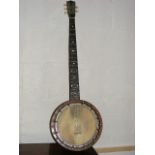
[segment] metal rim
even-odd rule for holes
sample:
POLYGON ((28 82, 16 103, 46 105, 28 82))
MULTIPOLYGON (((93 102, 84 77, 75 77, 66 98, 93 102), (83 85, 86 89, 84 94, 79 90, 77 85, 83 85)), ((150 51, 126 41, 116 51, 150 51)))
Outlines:
POLYGON ((80 151, 85 150, 89 148, 96 143, 100 136, 102 131, 103 125, 102 119, 100 114, 96 107, 90 103, 86 101, 82 100, 70 100, 68 101, 67 101, 59 105, 54 111, 50 119, 50 123, 49 125, 51 134, 54 140, 63 147, 70 150, 75 151, 80 151), (97 134, 89 141, 85 144, 83 145, 79 145, 77 146, 69 144, 62 140, 61 137, 57 131, 57 127, 56 129, 57 124, 56 120, 59 113, 65 106, 72 104, 74 104, 75 103, 79 103, 84 104, 91 108, 95 113, 97 117, 99 128, 97 130, 97 134))

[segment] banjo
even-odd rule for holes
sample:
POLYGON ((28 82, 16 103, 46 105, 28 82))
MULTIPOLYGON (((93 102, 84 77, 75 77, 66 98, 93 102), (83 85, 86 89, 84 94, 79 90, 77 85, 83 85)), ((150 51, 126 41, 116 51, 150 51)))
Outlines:
POLYGON ((68 17, 69 15, 69 55, 69 100, 59 105, 54 111, 51 117, 50 122, 50 131, 52 136, 55 141, 63 147, 69 150, 76 151, 80 151, 85 150, 89 148, 96 143, 99 138, 101 134, 102 128, 102 121, 101 116, 99 112, 94 105, 86 101, 80 99, 79 79, 78 72, 77 50, 76 41, 75 20, 75 15, 76 9, 75 2, 73 1, 68 1, 66 2, 68 17))

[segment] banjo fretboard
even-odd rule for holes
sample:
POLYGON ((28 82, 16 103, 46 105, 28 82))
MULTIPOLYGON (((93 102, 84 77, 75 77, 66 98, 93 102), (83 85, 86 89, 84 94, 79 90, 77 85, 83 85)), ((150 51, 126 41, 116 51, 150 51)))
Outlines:
POLYGON ((75 17, 70 17, 69 20, 69 99, 72 100, 76 99, 80 99, 79 83, 78 68, 77 50, 76 42, 76 38, 75 21, 75 17))

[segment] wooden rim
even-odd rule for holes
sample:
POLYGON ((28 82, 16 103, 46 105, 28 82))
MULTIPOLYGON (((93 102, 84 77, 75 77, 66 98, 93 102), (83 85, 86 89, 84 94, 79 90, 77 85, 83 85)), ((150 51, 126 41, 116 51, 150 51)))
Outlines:
POLYGON ((100 114, 96 107, 90 103, 86 101, 82 100, 70 100, 68 101, 67 101, 59 105, 54 111, 50 119, 50 123, 49 125, 51 134, 54 140, 63 147, 70 150, 75 151, 80 151, 85 150, 89 148, 96 143, 100 136, 102 131, 103 125, 102 119, 100 114), (96 114, 99 126, 99 128, 97 130, 97 134, 95 134, 93 138, 85 144, 83 145, 79 145, 77 146, 69 144, 61 139, 61 137, 57 130, 57 122, 56 120, 58 115, 61 110, 62 109, 66 106, 71 104, 75 104, 73 103, 79 103, 84 104, 91 108, 95 113, 96 114))

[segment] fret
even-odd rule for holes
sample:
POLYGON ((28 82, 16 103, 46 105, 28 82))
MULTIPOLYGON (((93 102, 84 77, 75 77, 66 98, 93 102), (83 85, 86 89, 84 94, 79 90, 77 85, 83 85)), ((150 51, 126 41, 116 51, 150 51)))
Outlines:
POLYGON ((77 66, 77 61, 70 61, 70 65, 75 66, 77 66))
POLYGON ((70 34, 75 34, 75 29, 72 29, 68 32, 70 32, 70 34))
MULTIPOLYGON (((77 56, 76 53, 71 53, 69 54, 69 58, 73 58, 73 59, 76 58, 76 60, 74 60, 74 61, 77 61, 77 56)), ((73 61, 73 60, 72 60, 73 61)))
POLYGON ((73 84, 78 84, 78 78, 73 72, 69 78, 70 78, 70 85, 73 84))
POLYGON ((70 65, 72 61, 73 62, 77 61, 77 58, 75 57, 70 57, 69 61, 70 59, 70 63, 69 63, 70 65))
POLYGON ((70 85, 71 88, 75 88, 78 87, 78 84, 74 83, 70 85))
POLYGON ((77 68, 77 64, 70 64, 70 68, 77 68))
MULTIPOLYGON (((73 74, 71 75, 70 76, 71 81, 73 81, 74 83, 78 80, 76 75, 73 74)), ((70 82, 70 84, 71 83, 73 82, 70 82)))
MULTIPOLYGON (((72 44, 70 43, 69 48, 71 49, 69 51, 73 49, 73 50, 76 49, 76 44, 72 44)), ((75 51, 76 52, 76 51, 75 51)), ((76 54, 76 53, 75 54, 76 54)))
POLYGON ((71 33, 75 35, 70 35, 69 40, 69 42, 73 44, 74 43, 76 43, 76 37, 75 33, 71 33))
POLYGON ((75 48, 73 48, 69 50, 71 52, 69 53, 76 54, 76 52, 77 52, 75 48))
POLYGON ((75 23, 71 23, 69 28, 75 30, 75 23))
POLYGON ((74 43, 70 43, 69 48, 71 49, 75 49, 76 47, 76 43, 72 44, 74 43))
MULTIPOLYGON (((70 58, 75 57, 73 58, 77 58, 76 53, 71 53, 69 54, 70 58)), ((74 60, 77 61, 77 60, 78 59, 74 60)), ((73 60, 72 59, 72 61, 73 61, 73 60)))
POLYGON ((72 45, 76 45, 76 41, 75 40, 71 40, 70 42, 72 45))
POLYGON ((72 80, 77 79, 78 79, 78 75, 77 77, 76 72, 70 72, 70 76, 69 76, 72 80))
POLYGON ((71 91, 76 93, 77 92, 78 94, 76 86, 75 88, 70 88, 71 91))
MULTIPOLYGON (((77 68, 72 68, 74 67, 70 68, 70 73, 74 73, 78 73, 78 72, 77 68)), ((77 75, 78 74, 76 74, 76 75, 77 75)))
MULTIPOLYGON (((76 37, 74 36, 70 36, 69 40, 70 39, 75 39, 76 41, 76 37)), ((74 31, 75 31, 75 30, 74 29, 74 31)), ((75 34, 76 36, 76 33, 75 34)))
POLYGON ((70 68, 77 68, 77 64, 70 64, 70 68))
POLYGON ((70 23, 71 25, 69 28, 69 30, 75 30, 75 23, 70 22, 72 23, 70 23))
POLYGON ((77 54, 76 50, 69 50, 69 57, 76 57, 77 59, 77 54))
POLYGON ((74 33, 70 34, 68 35, 70 36, 76 36, 76 34, 74 33))
POLYGON ((75 41, 71 40, 68 42, 70 42, 69 47, 71 49, 76 49, 76 39, 75 41))
POLYGON ((73 78, 70 83, 70 86, 69 85, 70 89, 76 89, 76 91, 79 87, 79 84, 77 82, 78 79, 73 80, 73 78), (73 87, 75 88, 71 87, 72 84, 74 84, 77 83, 78 87, 73 87))
POLYGON ((79 92, 71 92, 70 95, 70 99, 79 99, 79 92))
POLYGON ((74 39, 72 35, 69 41, 71 45, 72 44, 76 44, 76 40, 75 37, 74 39))
POLYGON ((71 58, 70 56, 69 63, 71 65, 77 64, 78 66, 77 62, 77 58, 73 56, 71 58))

